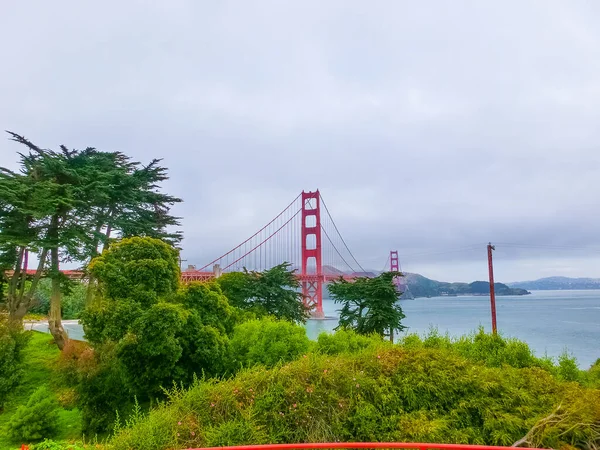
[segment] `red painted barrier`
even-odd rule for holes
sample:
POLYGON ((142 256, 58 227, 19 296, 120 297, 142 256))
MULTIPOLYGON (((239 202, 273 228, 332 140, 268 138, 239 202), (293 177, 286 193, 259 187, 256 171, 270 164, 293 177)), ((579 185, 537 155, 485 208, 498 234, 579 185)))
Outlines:
MULTIPOLYGON (((272 450, 335 449, 395 449, 440 450, 500 450, 513 449, 516 447, 489 446, 477 445, 449 444, 423 443, 401 443, 397 442, 367 443, 358 442, 352 443, 346 443, 337 442, 333 443, 314 443, 280 444, 249 445, 222 447, 214 447, 198 449, 186 449, 189 450, 272 450)), ((531 450, 545 450, 543 449, 528 449, 531 450)))

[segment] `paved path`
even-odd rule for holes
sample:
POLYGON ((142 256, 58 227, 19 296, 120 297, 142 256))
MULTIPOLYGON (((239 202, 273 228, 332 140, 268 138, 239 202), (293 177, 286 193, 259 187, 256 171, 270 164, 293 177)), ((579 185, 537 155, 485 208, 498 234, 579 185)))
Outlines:
MULTIPOLYGON (((70 338, 76 340, 85 340, 83 336, 84 334, 83 329, 78 320, 63 320, 62 323, 65 330, 70 338)), ((33 322, 25 322, 24 325, 25 329, 30 330, 34 330, 46 333, 49 333, 49 330, 47 321, 37 321, 33 322)))

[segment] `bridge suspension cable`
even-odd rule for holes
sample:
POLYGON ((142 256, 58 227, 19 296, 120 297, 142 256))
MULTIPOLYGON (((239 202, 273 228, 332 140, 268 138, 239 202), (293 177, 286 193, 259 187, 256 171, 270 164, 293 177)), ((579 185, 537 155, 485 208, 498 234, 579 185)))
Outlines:
MULTIPOLYGON (((201 271, 206 269, 218 262, 223 260, 236 251, 246 245, 250 242, 257 236, 261 233, 269 228, 273 224, 293 206, 297 202, 301 195, 300 194, 283 210, 273 219, 263 227, 247 239, 226 253, 219 257, 213 260, 199 269, 201 271)), ((249 252, 247 252, 245 256, 247 256, 253 251, 260 247, 260 245, 249 252)), ((299 208, 296 212, 296 215, 300 210, 299 208)), ((268 237, 263 243, 269 240, 268 237)), ((238 260, 235 262, 239 262, 239 258, 238 260)))
POLYGON ((320 194, 320 199, 330 220, 342 243, 353 260, 360 269, 362 272, 366 272, 365 270, 356 259, 343 238, 330 212, 322 196, 320 194))

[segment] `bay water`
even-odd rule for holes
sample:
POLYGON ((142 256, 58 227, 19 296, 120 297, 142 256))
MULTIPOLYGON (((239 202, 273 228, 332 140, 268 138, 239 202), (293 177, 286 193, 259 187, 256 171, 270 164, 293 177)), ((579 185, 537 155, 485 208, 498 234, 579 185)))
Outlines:
MULTIPOLYGON (((504 336, 517 338, 528 343, 536 355, 557 357, 565 351, 576 357, 580 368, 586 369, 600 357, 600 290, 532 291, 531 295, 523 296, 502 296, 496 298, 497 321, 498 331, 504 336)), ((424 334, 433 327, 443 334, 448 333, 452 336, 460 336, 476 330, 481 324, 487 331, 491 331, 491 312, 489 296, 458 296, 452 297, 419 298, 412 300, 402 300, 400 303, 406 317, 402 323, 408 328, 403 332, 424 334)), ((324 300, 324 313, 331 319, 319 320, 309 320, 306 326, 309 337, 315 340, 320 332, 333 330, 338 324, 338 306, 331 300, 324 300)))
MULTIPOLYGON (((545 356, 558 357, 565 350, 577 358, 579 366, 583 369, 587 368, 600 357, 600 290, 532 291, 532 295, 522 296, 498 296, 496 302, 498 331, 506 337, 515 337, 528 343, 537 356, 545 356)), ((401 305, 406 316, 403 323, 407 328, 404 333, 426 333, 433 327, 443 334, 448 333, 452 336, 460 336, 476 330, 481 324, 487 331, 491 331, 491 317, 489 296, 458 296, 449 297, 421 298, 401 301, 401 305)), ((331 300, 324 300, 324 311, 328 319, 322 320, 309 320, 306 325, 307 333, 311 339, 316 339, 319 333, 332 331, 338 324, 338 306, 331 300)), ((64 321, 64 327, 72 339, 83 339, 83 328, 75 321, 64 321)), ((47 323, 39 323, 32 326, 35 330, 48 332, 47 323)))

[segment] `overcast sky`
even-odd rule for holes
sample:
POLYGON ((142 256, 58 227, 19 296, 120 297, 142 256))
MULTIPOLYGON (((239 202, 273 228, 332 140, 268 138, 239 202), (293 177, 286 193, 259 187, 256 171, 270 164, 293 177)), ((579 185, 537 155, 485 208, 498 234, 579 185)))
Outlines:
MULTIPOLYGON (((403 269, 446 281, 468 281, 487 278, 485 242, 528 244, 529 250, 497 245, 496 280, 505 282, 555 275, 600 277, 600 188, 600 3, 595 1, 475 1, 279 1, 124 1, 4 2, 0 14, 0 128, 19 132, 43 147, 69 146, 121 151, 141 161, 162 157, 172 177, 164 189, 186 201, 174 211, 183 217, 184 258, 201 266, 258 230, 303 190, 320 189, 345 239, 363 266, 379 270, 391 249, 398 249, 403 269)), ((17 144, 0 140, 0 165, 15 167, 17 144)))

